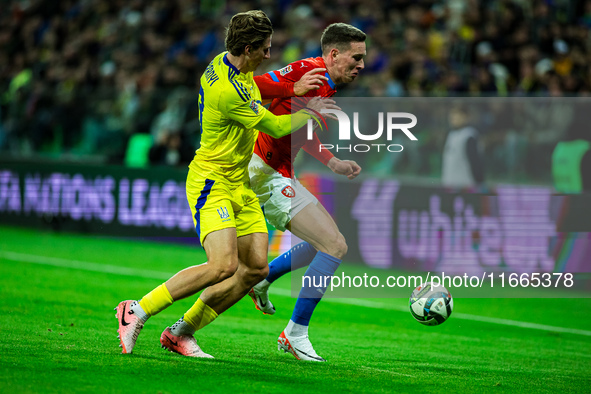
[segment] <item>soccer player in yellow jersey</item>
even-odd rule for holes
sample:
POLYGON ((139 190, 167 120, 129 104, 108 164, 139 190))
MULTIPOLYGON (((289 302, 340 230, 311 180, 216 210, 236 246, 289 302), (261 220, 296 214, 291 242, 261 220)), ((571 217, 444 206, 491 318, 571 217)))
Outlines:
POLYGON ((164 331, 160 339, 162 346, 180 354, 195 357, 211 357, 200 349, 193 335, 240 299, 257 283, 268 275, 267 255, 268 238, 265 220, 256 195, 249 186, 248 166, 259 130, 276 138, 281 137, 301 128, 311 119, 318 121, 314 114, 324 108, 338 109, 332 100, 311 99, 307 108, 292 115, 275 116, 261 105, 261 94, 253 80, 253 72, 263 60, 270 57, 272 26, 270 21, 262 11, 249 11, 237 14, 232 18, 226 32, 226 51, 214 58, 200 79, 199 106, 202 134, 201 145, 189 167, 186 185, 187 198, 192 211, 195 227, 208 258, 206 263, 184 269, 137 301, 131 300, 123 301, 116 307, 119 324, 119 338, 123 353, 131 353, 140 332, 148 318, 170 306, 173 302, 190 296, 206 288, 197 301, 178 322, 164 331))

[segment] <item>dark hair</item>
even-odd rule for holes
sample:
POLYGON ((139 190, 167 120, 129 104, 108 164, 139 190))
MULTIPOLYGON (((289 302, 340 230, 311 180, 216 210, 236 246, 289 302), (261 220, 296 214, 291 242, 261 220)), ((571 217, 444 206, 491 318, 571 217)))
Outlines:
POLYGON ((366 38, 366 34, 364 32, 357 28, 348 24, 342 23, 333 23, 325 29, 321 37, 321 46, 323 54, 327 54, 331 49, 335 47, 340 51, 344 51, 350 48, 350 42, 365 42, 366 38))
POLYGON ((273 31, 271 22, 265 13, 260 10, 253 10, 236 14, 232 18, 226 30, 225 47, 233 56, 239 56, 243 54, 246 46, 250 45, 255 49, 260 48, 268 37, 272 35, 273 31))

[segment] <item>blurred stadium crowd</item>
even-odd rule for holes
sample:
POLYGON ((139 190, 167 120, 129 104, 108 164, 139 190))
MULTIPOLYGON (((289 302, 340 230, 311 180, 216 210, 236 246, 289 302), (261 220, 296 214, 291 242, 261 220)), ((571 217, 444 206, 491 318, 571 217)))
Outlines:
MULTIPOLYGON (((259 72, 277 69, 300 58, 320 55, 319 38, 323 29, 332 22, 347 22, 368 33, 368 50, 364 70, 358 81, 339 91, 339 95, 360 97, 539 96, 547 97, 586 96, 591 92, 591 0, 369 0, 283 1, 149 0, 6 0, 0 4, 0 148, 1 153, 19 157, 43 156, 80 160, 93 160, 141 166, 152 164, 185 165, 199 143, 196 85, 211 57, 224 50, 224 28, 233 14, 250 9, 263 9, 274 23, 272 57, 259 72)), ((548 174, 536 174, 536 166, 503 167, 505 149, 539 149, 542 155, 566 134, 568 125, 537 134, 535 128, 484 133, 482 143, 492 176, 506 177, 499 167, 524 180, 549 180, 548 174)), ((401 164, 386 171, 428 176, 439 174, 443 136, 424 136, 420 149, 422 165, 401 164)))

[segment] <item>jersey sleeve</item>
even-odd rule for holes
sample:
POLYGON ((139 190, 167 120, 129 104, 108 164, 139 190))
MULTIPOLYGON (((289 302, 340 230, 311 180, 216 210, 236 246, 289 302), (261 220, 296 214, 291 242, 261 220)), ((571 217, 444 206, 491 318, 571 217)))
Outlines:
POLYGON ((220 109, 223 114, 229 118, 240 123, 247 129, 251 129, 263 119, 267 110, 260 101, 252 99, 246 88, 239 81, 231 81, 232 86, 226 88, 221 92, 220 99, 220 109))
POLYGON ((276 72, 274 71, 268 73, 254 77, 255 82, 260 90, 262 98, 265 99, 284 98, 291 97, 295 96, 294 89, 294 82, 280 82, 278 78, 273 74, 271 74, 276 72))
POLYGON ((303 147, 304 151, 311 155, 323 164, 327 165, 330 160, 335 155, 328 150, 324 149, 320 149, 321 142, 317 135, 315 131, 312 140, 307 140, 303 147))
POLYGON ((269 111, 265 115, 261 121, 256 126, 258 130, 275 138, 280 138, 300 129, 305 126, 310 119, 314 119, 318 125, 320 122, 315 115, 305 110, 300 110, 293 114, 287 114, 278 116, 269 111))
POLYGON ((307 72, 317 67, 305 61, 298 61, 288 65, 282 69, 273 71, 254 77, 255 82, 259 88, 263 99, 295 97, 294 88, 294 84, 307 72))

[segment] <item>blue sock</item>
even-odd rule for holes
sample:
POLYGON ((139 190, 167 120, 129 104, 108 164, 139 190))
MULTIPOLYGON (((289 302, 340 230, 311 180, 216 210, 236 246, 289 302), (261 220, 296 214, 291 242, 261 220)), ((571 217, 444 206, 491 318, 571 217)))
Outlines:
MULTIPOLYGON (((306 279, 297 299, 291 320, 295 323, 306 326, 309 325, 309 321, 316 306, 322 297, 326 289, 324 277, 328 276, 332 277, 339 265, 341 261, 340 259, 319 251, 312 261, 304 276, 306 278, 310 278, 310 282, 306 279)), ((326 284, 330 284, 330 279, 326 279, 326 284)))
POLYGON ((271 283, 283 275, 293 270, 309 265, 314 258, 317 252, 315 248, 310 244, 306 242, 302 242, 276 258, 269 264, 269 273, 266 279, 269 283, 271 283))

